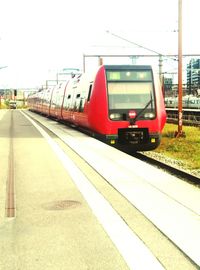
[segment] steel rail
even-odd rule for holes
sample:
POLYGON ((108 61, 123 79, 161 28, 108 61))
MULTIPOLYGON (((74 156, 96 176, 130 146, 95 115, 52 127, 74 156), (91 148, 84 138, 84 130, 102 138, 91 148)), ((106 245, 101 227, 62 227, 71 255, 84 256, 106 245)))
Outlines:
POLYGON ((192 184, 194 184, 200 187, 200 178, 184 170, 179 169, 171 166, 168 164, 162 162, 154 158, 148 156, 144 153, 135 153, 134 156, 135 157, 150 164, 158 167, 164 170, 165 170, 175 176, 181 179, 182 180, 189 182, 192 184))

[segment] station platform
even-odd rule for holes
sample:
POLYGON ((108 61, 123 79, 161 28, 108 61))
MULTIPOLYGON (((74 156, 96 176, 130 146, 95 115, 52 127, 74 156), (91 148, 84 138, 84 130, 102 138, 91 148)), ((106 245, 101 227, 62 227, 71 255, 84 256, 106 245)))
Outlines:
POLYGON ((0 206, 0 270, 19 269, 73 269, 132 270, 160 269, 191 270, 199 268, 199 219, 200 209, 197 203, 200 193, 199 189, 181 181, 126 154, 106 145, 75 130, 62 125, 54 121, 27 111, 11 110, 0 110, 0 157, 2 168, 0 172, 1 197, 0 206), (8 193, 8 181, 11 177, 14 182, 14 217, 7 217, 8 193))
POLYGON ((72 181, 69 175, 56 157, 46 141, 30 122, 18 111, 6 110, 8 111, 0 111, 0 155, 1 165, 0 178, 1 194, 0 221, 0 270, 16 270, 20 269, 24 270, 67 269, 71 270, 76 269, 113 269, 113 261, 116 265, 116 269, 129 269, 120 254, 99 223, 81 194, 72 181), (6 190, 6 184, 8 172, 9 144, 12 135, 13 140, 14 156, 15 200, 15 217, 9 218, 5 216, 6 190), (12 134, 10 134, 11 117, 13 117, 13 129, 12 134))

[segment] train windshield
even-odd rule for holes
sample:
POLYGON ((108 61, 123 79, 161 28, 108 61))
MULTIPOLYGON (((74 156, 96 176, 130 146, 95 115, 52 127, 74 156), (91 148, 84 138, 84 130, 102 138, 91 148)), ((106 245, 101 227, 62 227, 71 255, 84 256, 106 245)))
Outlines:
MULTIPOLYGON (((109 108, 110 112, 121 112, 123 113, 128 110, 135 109, 138 113, 145 108, 145 112, 151 112, 155 117, 155 106, 153 78, 151 70, 125 70, 119 71, 113 70, 115 71, 108 70, 106 74, 107 76, 107 84, 108 92, 109 108)), ((142 113, 139 117, 142 118, 142 113)))

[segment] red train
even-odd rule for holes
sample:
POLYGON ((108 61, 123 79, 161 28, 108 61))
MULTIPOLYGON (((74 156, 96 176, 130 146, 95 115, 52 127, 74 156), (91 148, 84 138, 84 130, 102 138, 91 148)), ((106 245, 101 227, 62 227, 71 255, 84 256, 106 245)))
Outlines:
POLYGON ((97 71, 89 74, 85 73, 76 75, 64 83, 58 85, 53 88, 40 91, 28 97, 28 106, 30 110, 52 117, 65 122, 70 123, 87 132, 92 136, 97 138, 111 145, 127 151, 143 151, 155 149, 159 145, 161 137, 161 132, 166 121, 166 115, 163 97, 159 81, 155 76, 151 66, 127 65, 101 65, 97 71))

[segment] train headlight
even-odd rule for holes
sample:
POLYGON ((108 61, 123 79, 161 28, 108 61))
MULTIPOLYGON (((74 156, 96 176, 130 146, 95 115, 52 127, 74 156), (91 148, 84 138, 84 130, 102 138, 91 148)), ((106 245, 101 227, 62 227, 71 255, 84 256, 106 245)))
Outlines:
POLYGON ((121 114, 117 113, 114 113, 110 114, 110 119, 115 120, 120 120, 121 118, 121 114))
POLYGON ((149 112, 151 113, 146 113, 144 114, 144 118, 151 119, 155 118, 155 113, 149 112))

